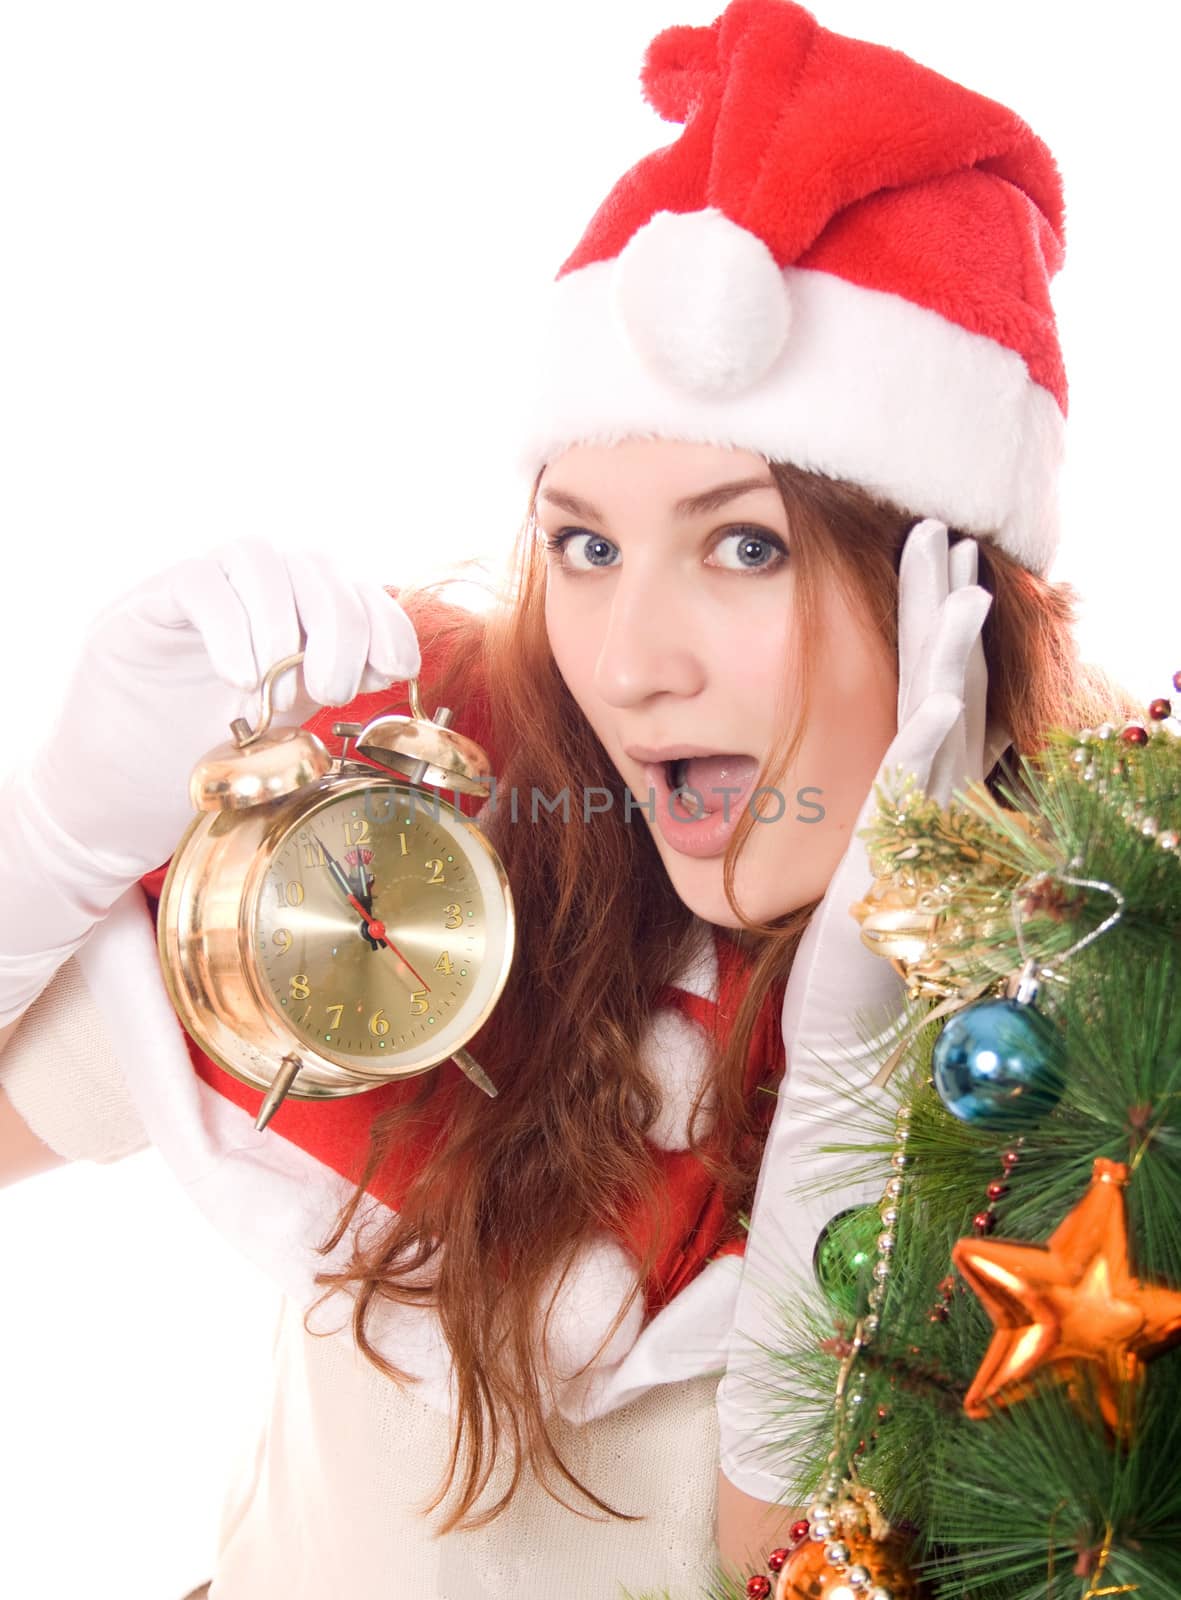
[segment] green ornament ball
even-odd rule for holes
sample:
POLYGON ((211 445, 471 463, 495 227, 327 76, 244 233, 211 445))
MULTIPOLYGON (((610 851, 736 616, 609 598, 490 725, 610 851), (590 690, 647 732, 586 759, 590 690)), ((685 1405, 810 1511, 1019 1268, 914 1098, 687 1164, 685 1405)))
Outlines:
POLYGON ((820 1288, 835 1311, 852 1319, 863 1307, 863 1285, 868 1286, 868 1275, 877 1256, 877 1240, 883 1229, 877 1206, 846 1208, 833 1216, 821 1231, 813 1252, 813 1270, 820 1288))

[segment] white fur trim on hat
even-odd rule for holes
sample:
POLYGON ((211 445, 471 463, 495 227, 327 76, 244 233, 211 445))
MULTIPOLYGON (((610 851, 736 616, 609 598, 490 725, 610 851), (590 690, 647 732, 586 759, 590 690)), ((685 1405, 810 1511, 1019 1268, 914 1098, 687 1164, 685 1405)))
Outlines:
MULTIPOLYGON (((678 438, 737 448, 848 480, 919 515, 936 517, 957 530, 989 537, 1035 573, 1047 571, 1057 545, 1057 479, 1063 447, 1064 421, 1054 396, 1033 380, 1020 354, 897 295, 861 287, 827 272, 789 267, 782 271, 791 320, 776 356, 762 376, 737 393, 708 393, 654 372, 652 350, 638 351, 617 302, 617 261, 610 259, 570 272, 554 283, 535 373, 521 462, 530 476, 574 443, 611 444, 630 437, 678 438)), ((701 360, 714 371, 721 359, 711 350, 701 360)), ((750 333, 740 317, 741 344, 750 333)), ((774 311, 768 341, 775 342, 774 311)))

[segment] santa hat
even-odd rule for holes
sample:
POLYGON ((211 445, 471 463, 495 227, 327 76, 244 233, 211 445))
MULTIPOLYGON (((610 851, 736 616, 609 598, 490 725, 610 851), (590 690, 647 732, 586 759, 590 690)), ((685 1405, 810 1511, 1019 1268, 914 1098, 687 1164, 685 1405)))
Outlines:
POLYGON ((1062 451, 1066 384, 1048 286, 1064 255, 1061 176, 1048 149, 1016 114, 892 50, 830 32, 791 0, 734 0, 710 27, 672 26, 650 44, 641 75, 646 98, 684 132, 629 170, 606 198, 552 286, 531 399, 523 464, 532 473, 574 443, 612 443, 626 437, 670 437, 741 448, 855 483, 918 514, 992 540, 1036 573, 1046 573, 1057 545, 1056 479, 1062 451))

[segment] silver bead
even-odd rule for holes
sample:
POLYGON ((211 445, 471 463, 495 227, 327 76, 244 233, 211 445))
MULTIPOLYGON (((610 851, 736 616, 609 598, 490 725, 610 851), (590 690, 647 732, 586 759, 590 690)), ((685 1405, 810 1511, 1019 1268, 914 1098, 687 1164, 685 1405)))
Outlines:
POLYGON ((1140 832, 1145 837, 1151 838, 1157 835, 1159 826, 1156 819, 1152 817, 1148 817, 1140 824, 1140 832))
POLYGON ((895 1226, 899 1219, 900 1213, 899 1208, 894 1205, 887 1205, 882 1207, 879 1213, 881 1222, 887 1227, 891 1227, 895 1226))
POLYGON ((867 1396, 865 1392, 861 1390, 854 1390, 847 1393, 846 1397, 846 1405, 855 1409, 861 1406, 865 1403, 867 1396))
POLYGON ((875 1314, 870 1314, 864 1320, 862 1325, 863 1335, 867 1338, 871 1338, 876 1335, 880 1328, 880 1317, 875 1314))
POLYGON ((867 1296, 869 1306, 875 1311, 880 1308, 884 1298, 884 1291, 880 1284, 875 1283, 870 1289, 867 1296))
POLYGON ((887 1182, 885 1186, 885 1195, 891 1199, 896 1199, 901 1196, 903 1189, 903 1180, 899 1177, 892 1177, 887 1182))
POLYGON ((1160 848, 1173 851, 1177 850, 1181 838, 1176 831, 1170 829, 1162 832, 1157 836, 1157 843, 1160 848))
POLYGON ((851 1565, 845 1575, 847 1583, 855 1590, 863 1588, 870 1582, 871 1575, 868 1568, 860 1564, 851 1565))
POLYGON ((809 1508, 807 1515, 810 1523, 831 1518, 832 1506, 836 1494, 825 1495, 821 1493, 809 1508))
POLYGON ((809 1520, 809 1539, 813 1542, 821 1543, 831 1538, 834 1531, 834 1525, 829 1517, 825 1516, 809 1520))
POLYGON ((872 1272, 872 1276, 877 1284, 883 1284, 889 1276, 890 1270, 890 1263, 886 1260, 879 1259, 874 1265, 872 1272))
POLYGON ((1095 730, 1087 727, 1080 730, 1077 736, 1080 742, 1084 744, 1095 737, 1095 730))
POLYGON ((889 1254, 895 1249, 896 1243, 896 1237, 894 1233, 890 1231, 885 1231, 879 1235, 876 1242, 878 1252, 882 1254, 889 1254))
POLYGON ((894 1600, 894 1594, 892 1590, 885 1586, 881 1585, 877 1585, 869 1591, 866 1600, 894 1600))
POLYGON ((847 1564, 850 1558, 850 1550, 848 1545, 842 1541, 838 1540, 825 1546, 825 1556, 829 1563, 835 1566, 841 1566, 847 1564))
POLYGON ((896 1120, 900 1122, 906 1122, 910 1120, 912 1113, 911 1108, 907 1105, 903 1104, 898 1107, 896 1111, 896 1120))
POLYGON ((1070 759, 1074 765, 1081 766, 1087 763, 1089 759, 1089 753, 1085 747, 1078 747, 1072 751, 1070 759))
POLYGON ((1089 762, 1084 768, 1082 774, 1083 781, 1091 781, 1095 778, 1096 770, 1093 762, 1089 762))
POLYGON ((1113 723, 1107 722, 1103 722, 1095 731, 1097 737, 1104 740, 1110 739, 1115 731, 1113 723))
POLYGON ((911 1158, 902 1151, 898 1151, 891 1157, 891 1164, 894 1169, 898 1171, 905 1170, 910 1164, 911 1158))

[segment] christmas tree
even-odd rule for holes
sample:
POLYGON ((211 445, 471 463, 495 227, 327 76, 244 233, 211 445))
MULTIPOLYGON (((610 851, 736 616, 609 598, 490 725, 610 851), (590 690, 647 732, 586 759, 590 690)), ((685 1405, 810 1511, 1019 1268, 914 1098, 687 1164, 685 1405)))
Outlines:
POLYGON ((1162 697, 1141 722, 1053 732, 1042 750, 1011 765, 993 791, 974 783, 941 809, 904 777, 878 791, 879 817, 865 835, 877 880, 856 911, 863 938, 907 980, 906 1016, 870 1096, 851 1094, 858 1126, 848 1134, 845 1178, 880 1175, 882 1203, 836 1214, 817 1244, 815 1293, 784 1292, 774 1416, 803 1516, 762 1573, 718 1585, 717 1593, 791 1600, 947 1600, 1084 1600, 1121 1593, 1156 1600, 1181 1597, 1181 1327, 1181 809, 1181 726, 1162 697))

